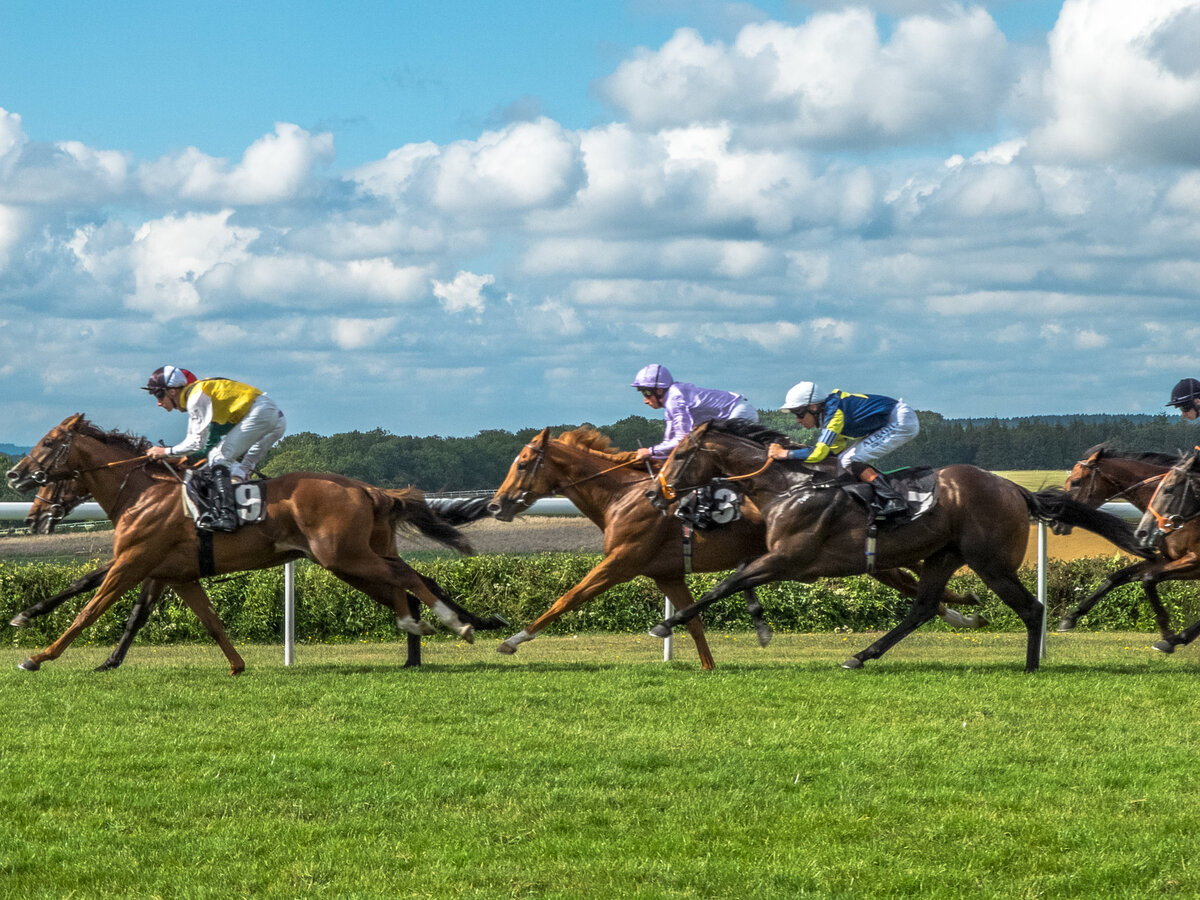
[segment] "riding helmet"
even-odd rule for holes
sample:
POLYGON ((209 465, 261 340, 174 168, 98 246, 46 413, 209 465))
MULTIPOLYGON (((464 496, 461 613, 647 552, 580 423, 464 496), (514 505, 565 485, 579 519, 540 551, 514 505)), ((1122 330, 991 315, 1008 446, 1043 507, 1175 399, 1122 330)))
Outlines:
POLYGON ((1200 397, 1200 380, 1193 378, 1184 378, 1178 382, 1172 390, 1170 402, 1166 406, 1173 407, 1184 407, 1200 397))
POLYGON ((666 367, 659 364, 649 364, 638 371, 632 384, 636 388, 669 388, 674 382, 672 375, 666 367))
POLYGON ((196 376, 188 370, 173 366, 166 366, 156 369, 150 376, 147 385, 141 388, 150 393, 186 386, 196 381, 196 376))
POLYGON ((783 411, 790 411, 808 406, 816 401, 820 395, 816 384, 809 381, 801 381, 788 390, 784 403, 779 409, 783 411))

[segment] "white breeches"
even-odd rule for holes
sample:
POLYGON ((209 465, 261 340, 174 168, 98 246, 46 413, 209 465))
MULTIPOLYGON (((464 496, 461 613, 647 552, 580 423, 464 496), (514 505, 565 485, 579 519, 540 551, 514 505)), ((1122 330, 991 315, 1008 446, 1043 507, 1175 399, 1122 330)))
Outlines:
POLYGON ((840 454, 839 458, 843 468, 853 460, 862 463, 871 463, 916 437, 919 432, 919 422, 916 414, 903 400, 899 400, 890 417, 888 423, 878 430, 863 437, 840 454))
POLYGON ((223 464, 229 467, 231 477, 245 480, 269 449, 282 437, 286 430, 286 419, 274 402, 264 394, 259 396, 247 414, 210 452, 208 457, 210 465, 223 464))

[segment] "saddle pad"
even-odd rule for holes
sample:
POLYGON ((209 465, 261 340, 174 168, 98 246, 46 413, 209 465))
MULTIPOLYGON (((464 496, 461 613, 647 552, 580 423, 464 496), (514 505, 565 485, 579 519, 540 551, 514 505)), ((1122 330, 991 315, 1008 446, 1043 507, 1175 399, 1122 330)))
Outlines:
MULTIPOLYGON (((235 504, 239 525, 252 524, 263 521, 266 516, 266 502, 262 486, 264 480, 234 484, 234 494, 235 504)), ((194 520, 199 510, 195 499, 188 490, 188 478, 181 487, 184 515, 194 520)))

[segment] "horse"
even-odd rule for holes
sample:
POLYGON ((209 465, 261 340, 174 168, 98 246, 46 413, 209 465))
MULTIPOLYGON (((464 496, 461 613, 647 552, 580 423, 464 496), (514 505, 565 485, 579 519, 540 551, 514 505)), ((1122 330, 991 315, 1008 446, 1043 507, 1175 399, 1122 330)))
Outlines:
MULTIPOLYGON (((114 525, 114 558, 94 596, 55 643, 21 663, 22 668, 33 672, 45 661, 56 659, 76 637, 127 590, 149 579, 167 584, 192 608, 224 652, 234 676, 245 669, 199 581, 199 577, 271 567, 306 556, 392 611, 401 630, 418 636, 432 633, 433 627, 413 615, 410 595, 432 608, 444 625, 468 643, 472 641, 476 624, 462 621, 449 599, 394 553, 396 537, 401 529, 413 529, 465 555, 474 551, 464 536, 452 525, 435 515, 418 489, 383 489, 330 473, 290 473, 262 482, 265 516, 260 522, 244 524, 237 532, 211 535, 211 559, 201 560, 201 540, 182 506, 179 476, 168 465, 146 458, 147 441, 124 434, 103 431, 76 413, 54 428, 7 474, 9 485, 22 493, 55 481, 76 480, 80 490, 95 497, 114 525)), ((500 627, 504 620, 493 617, 487 627, 500 627)))
MULTIPOLYGON (((1200 447, 1179 460, 1161 478, 1135 530, 1135 536, 1142 547, 1159 550, 1163 553, 1182 553, 1176 561, 1180 566, 1180 571, 1187 571, 1197 565, 1197 537, 1200 520, 1200 447)), ((1156 649, 1169 653, 1177 646, 1190 644, 1200 633, 1200 620, 1179 632, 1155 644, 1156 649)))
MULTIPOLYGON (((25 522, 34 534, 52 534, 60 521, 90 496, 77 486, 75 479, 65 479, 43 485, 37 492, 25 522)), ((138 598, 131 609, 123 634, 109 657, 93 671, 102 672, 121 666, 134 639, 165 595, 166 586, 149 579, 141 585, 138 598)), ((61 592, 38 602, 16 614, 10 621, 11 626, 19 628, 28 627, 34 619, 49 613, 71 598, 94 589, 102 583, 110 565, 105 565, 77 579, 61 592)), ((486 512, 486 501, 436 498, 427 501, 442 519, 453 525, 469 523, 478 519, 486 512)), ((501 618, 497 616, 485 621, 464 609, 448 596, 432 578, 422 575, 428 587, 462 617, 479 630, 488 630, 500 627, 501 618)), ((421 637, 407 632, 405 669, 422 665, 421 637)), ((415 620, 420 620, 420 607, 410 595, 410 607, 415 620)))
MULTIPOLYGON (((647 472, 634 469, 637 454, 613 449, 606 435, 585 426, 552 438, 547 427, 520 451, 487 508, 500 521, 510 521, 540 497, 561 493, 604 532, 604 559, 539 617, 499 645, 499 653, 510 654, 565 613, 578 608, 610 588, 641 575, 649 577, 677 609, 687 608, 695 601, 684 579, 689 571, 706 572, 726 570, 766 551, 763 517, 752 503, 742 504, 742 517, 720 527, 695 531, 685 540, 685 526, 679 518, 664 516, 645 496, 652 483, 647 472)), ((909 572, 895 570, 876 574, 881 581, 911 596, 915 594, 917 581, 909 572)), ((705 670, 715 667, 700 619, 687 623, 705 670)), ((750 588, 745 594, 762 645, 770 638, 770 629, 761 619, 761 607, 750 588)), ((976 627, 987 623, 979 616, 967 617, 941 606, 948 621, 961 626, 976 627)), ((966 604, 979 602, 947 592, 946 601, 966 604)))
MULTIPOLYGON (((863 502, 842 490, 837 458, 816 464, 773 462, 766 451, 771 443, 790 443, 783 434, 735 420, 715 420, 695 428, 673 451, 660 473, 656 504, 665 508, 671 495, 695 488, 718 476, 738 477, 767 522, 766 553, 740 567, 689 608, 667 618, 650 632, 662 638, 713 602, 745 588, 782 579, 802 581, 862 574, 869 570, 868 538, 875 522, 863 502)), ((875 560, 883 569, 922 564, 919 586, 912 608, 896 627, 842 664, 844 668, 858 669, 935 616, 938 600, 955 571, 966 564, 1020 617, 1027 630, 1026 673, 1039 667, 1043 606, 1020 582, 1017 574, 1027 549, 1030 515, 1092 530, 1137 555, 1148 555, 1135 545, 1131 529, 1119 519, 1069 499, 1055 488, 1034 494, 1004 478, 967 464, 936 469, 937 503, 919 517, 878 528, 875 560)))
MULTIPOLYGON (((1141 511, 1145 511, 1161 479, 1179 460, 1179 456, 1154 452, 1113 450, 1102 444, 1090 448, 1068 473, 1064 486, 1066 495, 1095 509, 1106 502, 1122 497, 1141 511)), ((1175 635, 1171 628, 1170 617, 1158 595, 1157 583, 1171 580, 1191 580, 1200 577, 1200 523, 1193 522, 1169 536, 1162 544, 1159 555, 1149 560, 1141 560, 1116 572, 1063 616, 1058 627, 1059 632, 1073 630, 1081 616, 1087 613, 1101 597, 1116 588, 1140 580, 1146 598, 1154 613, 1162 638, 1154 647, 1165 653, 1173 652, 1175 635)))

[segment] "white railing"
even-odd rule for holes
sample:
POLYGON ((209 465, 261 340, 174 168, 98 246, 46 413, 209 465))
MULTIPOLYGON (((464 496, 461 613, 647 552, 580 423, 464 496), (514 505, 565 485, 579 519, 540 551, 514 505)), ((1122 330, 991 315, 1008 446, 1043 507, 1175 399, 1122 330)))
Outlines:
MULTIPOLYGON (((1047 524, 1039 520, 1037 524, 1037 598, 1043 605, 1041 653, 1044 658, 1046 651, 1047 616, 1047 524)), ((294 565, 288 562, 285 566, 284 641, 284 663, 289 666, 294 663, 294 633, 295 611, 294 565)), ((577 517, 582 515, 572 502, 561 496, 536 500, 524 514, 535 516, 577 517)), ((68 521, 104 520, 106 516, 98 503, 82 504, 65 517, 68 521)), ((1103 511, 1128 521, 1138 521, 1142 513, 1130 503, 1106 503, 1099 508, 1103 511)), ((0 502, 0 520, 23 520, 29 509, 30 503, 0 502)), ((672 659, 673 641, 669 636, 664 643, 664 661, 672 659)), ((664 597, 664 619, 673 614, 673 606, 664 597)), ((436 505, 436 498, 429 498, 432 505, 436 505)))

